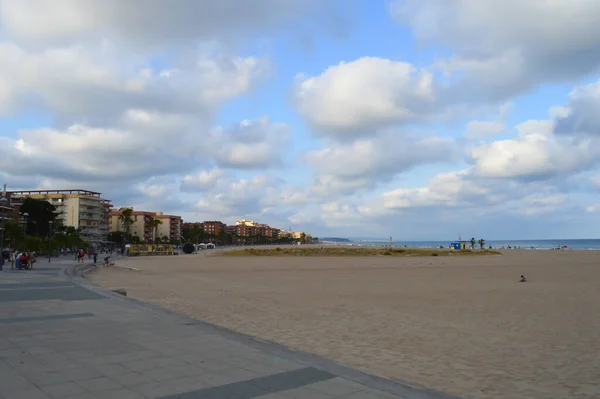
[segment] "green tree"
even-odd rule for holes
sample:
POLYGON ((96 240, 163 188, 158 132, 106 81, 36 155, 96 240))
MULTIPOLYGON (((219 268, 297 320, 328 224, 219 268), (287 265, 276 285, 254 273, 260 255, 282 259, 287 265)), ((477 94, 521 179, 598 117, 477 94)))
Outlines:
POLYGON ((23 244, 23 231, 18 221, 14 220, 5 220, 4 224, 4 243, 1 243, 0 244, 0 248, 5 246, 2 244, 7 243, 11 248, 15 248, 23 244))
MULTIPOLYGON (((48 235, 50 227, 50 222, 55 223, 56 215, 56 207, 51 204, 47 201, 29 198, 26 197, 20 209, 21 214, 28 213, 27 222, 27 234, 32 235, 38 235, 41 237, 45 237, 48 235)), ((21 235, 23 235, 23 231, 21 229, 21 235)))
POLYGON ((480 249, 484 249, 483 248, 485 244, 485 240, 484 239, 480 239, 479 238, 478 243, 480 247, 480 249))
POLYGON ((469 242, 470 242, 471 249, 474 249, 475 248, 476 240, 474 237, 472 237, 469 242))
POLYGON ((54 233, 53 242, 57 248, 61 247, 65 247, 73 249, 78 248, 85 248, 89 245, 86 241, 81 238, 81 230, 72 226, 59 226, 54 233))
POLYGON ((24 249, 27 251, 34 252, 39 252, 47 249, 42 238, 39 237, 27 236, 25 241, 25 245, 24 249))
POLYGON ((125 232, 128 236, 130 233, 130 229, 131 223, 132 225, 134 221, 132 217, 133 211, 134 210, 130 208, 127 208, 123 209, 120 216, 119 215, 119 220, 122 221, 125 231, 125 232))
POLYGON ((182 230, 182 241, 185 242, 199 243, 205 241, 206 234, 200 225, 187 225, 182 230))
POLYGON ((227 236, 226 232, 222 229, 219 231, 218 238, 218 244, 221 245, 225 245, 227 241, 227 236))

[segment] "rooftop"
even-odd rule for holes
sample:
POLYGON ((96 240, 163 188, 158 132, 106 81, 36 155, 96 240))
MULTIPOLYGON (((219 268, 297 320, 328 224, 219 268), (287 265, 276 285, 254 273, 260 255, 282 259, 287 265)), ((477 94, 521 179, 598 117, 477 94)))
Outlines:
POLYGON ((24 196, 31 195, 40 194, 44 195, 57 194, 76 194, 96 197, 100 197, 102 193, 87 190, 79 189, 70 189, 66 190, 38 190, 16 191, 10 191, 11 194, 16 195, 26 195, 24 196))

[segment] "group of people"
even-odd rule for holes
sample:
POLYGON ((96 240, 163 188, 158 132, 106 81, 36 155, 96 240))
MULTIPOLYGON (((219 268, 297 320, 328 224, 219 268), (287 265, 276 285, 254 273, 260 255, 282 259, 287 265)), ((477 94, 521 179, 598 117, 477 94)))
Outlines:
MULTIPOLYGON (((11 269, 24 270, 31 270, 36 262, 37 261, 35 252, 29 252, 25 251, 21 252, 17 251, 12 251, 9 249, 2 249, 0 253, 1 260, 0 265, 0 270, 2 270, 4 265, 10 264, 11 269)), ((73 251, 69 250, 68 252, 74 252, 76 261, 79 263, 83 264, 85 259, 86 254, 92 259, 94 264, 97 264, 98 251, 92 250, 87 252, 83 249, 78 249, 73 251)), ((111 255, 111 251, 105 251, 106 256, 104 258, 104 265, 108 266, 111 255)), ((66 249, 61 249, 61 253, 67 254, 66 249)))
POLYGON ((15 251, 11 253, 9 249, 4 249, 1 254, 2 258, 2 262, 0 264, 0 270, 2 270, 2 264, 10 263, 12 269, 25 270, 29 270, 33 268, 33 264, 37 261, 35 254, 35 252, 21 252, 15 251))
MULTIPOLYGON (((83 264, 85 259, 86 254, 85 250, 81 249, 80 249, 76 251, 76 261, 79 263, 83 264)), ((92 249, 88 251, 87 255, 92 258, 94 265, 97 263, 98 253, 98 252, 92 249)), ((111 254, 111 253, 107 251, 106 254, 107 255, 104 259, 104 265, 107 266, 109 265, 109 261, 111 254)))

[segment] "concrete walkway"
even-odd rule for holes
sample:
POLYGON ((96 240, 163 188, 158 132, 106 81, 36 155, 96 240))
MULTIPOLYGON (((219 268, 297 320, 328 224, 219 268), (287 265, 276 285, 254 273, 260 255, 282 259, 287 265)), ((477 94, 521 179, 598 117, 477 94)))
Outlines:
POLYGON ((75 260, 62 260, 47 264, 47 259, 38 261, 38 269, 31 271, 10 270, 10 265, 0 272, 0 399, 19 399, 102 398, 119 399, 168 398, 263 399, 320 398, 379 399, 400 397, 414 399, 446 399, 450 396, 375 377, 309 354, 297 352, 207 323, 179 315, 102 289, 77 276, 75 260))

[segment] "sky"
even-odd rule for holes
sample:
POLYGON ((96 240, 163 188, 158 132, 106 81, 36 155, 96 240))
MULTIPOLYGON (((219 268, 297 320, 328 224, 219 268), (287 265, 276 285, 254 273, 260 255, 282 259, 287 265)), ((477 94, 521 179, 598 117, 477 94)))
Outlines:
POLYGON ((115 205, 179 215, 186 221, 220 220, 229 224, 244 218, 317 236, 390 237, 400 240, 454 240, 458 235, 488 239, 600 238, 600 1, 592 0, 221 0, 217 2, 190 0, 0 0, 0 182, 15 190, 76 188, 100 192, 115 205))

